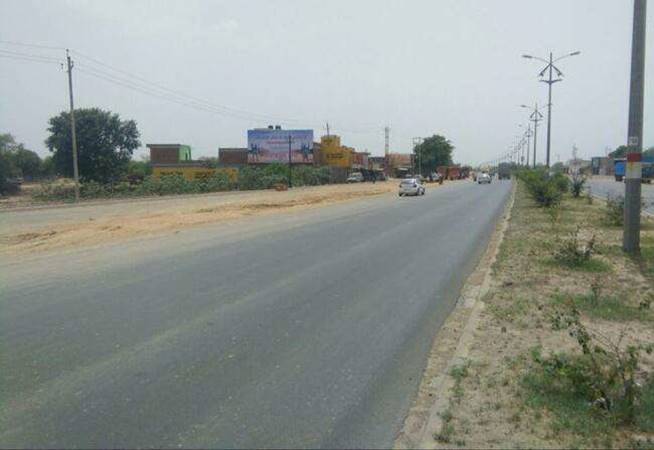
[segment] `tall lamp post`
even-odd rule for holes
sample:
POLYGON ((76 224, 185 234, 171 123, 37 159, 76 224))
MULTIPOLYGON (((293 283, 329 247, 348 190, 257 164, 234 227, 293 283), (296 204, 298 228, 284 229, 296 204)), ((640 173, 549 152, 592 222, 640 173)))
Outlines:
POLYGON ((541 79, 540 81, 548 84, 548 118, 547 133, 546 166, 550 167, 551 135, 552 94, 552 85, 558 82, 562 81, 563 74, 561 71, 554 63, 566 58, 579 55, 581 51, 576 51, 554 59, 552 52, 550 51, 549 60, 531 55, 524 54, 522 58, 533 59, 543 62, 547 64, 539 74, 539 77, 543 78, 547 72, 549 77, 546 79, 541 79), (555 70, 558 78, 553 78, 553 73, 555 70))
MULTIPOLYGON (((532 163, 534 169, 536 166, 537 134, 538 126, 538 122, 543 121, 543 115, 540 111, 538 107, 538 103, 535 104, 533 111, 530 115, 530 121, 534 123, 533 132, 534 143, 533 146, 533 158, 532 163)), ((519 106, 523 108, 530 109, 532 108, 524 104, 519 106)))

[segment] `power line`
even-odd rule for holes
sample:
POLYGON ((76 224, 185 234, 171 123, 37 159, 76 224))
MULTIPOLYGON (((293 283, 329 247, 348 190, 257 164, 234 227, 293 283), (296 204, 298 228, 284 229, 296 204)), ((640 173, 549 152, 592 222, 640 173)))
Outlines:
POLYGON ((264 114, 255 113, 218 104, 193 96, 177 90, 172 89, 119 68, 114 67, 97 59, 81 53, 75 50, 70 50, 75 54, 96 64, 118 73, 122 74, 140 81, 163 91, 185 99, 204 104, 213 108, 221 109, 228 113, 235 113, 247 116, 255 120, 278 121, 286 123, 297 123, 303 121, 296 119, 282 118, 264 114))
POLYGON ((37 44, 25 43, 21 42, 4 40, 0 40, 0 43, 10 45, 28 47, 34 48, 38 48, 52 50, 58 50, 62 51, 66 49, 62 47, 49 46, 37 44))
POLYGON ((61 59, 56 58, 43 55, 38 55, 26 53, 16 52, 5 50, 0 49, 0 53, 16 56, 27 57, 31 58, 44 60, 52 62, 56 62, 58 63, 62 61, 61 59))
POLYGON ((53 61, 38 59, 28 57, 18 56, 0 54, 0 58, 5 58, 17 60, 22 61, 36 62, 48 64, 53 64, 60 65, 61 63, 53 61))

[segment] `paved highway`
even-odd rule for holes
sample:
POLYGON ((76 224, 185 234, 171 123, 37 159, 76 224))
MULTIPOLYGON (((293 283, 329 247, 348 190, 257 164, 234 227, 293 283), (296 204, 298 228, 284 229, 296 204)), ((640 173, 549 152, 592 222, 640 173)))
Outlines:
MULTIPOLYGON (((593 194, 605 199, 609 195, 615 197, 619 195, 624 197, 625 188, 624 183, 617 182, 612 178, 594 178, 589 180, 589 185, 593 194)), ((642 184, 642 197, 645 203, 644 211, 654 215, 654 184, 642 184)))
POLYGON ((421 198, 383 197, 181 231, 177 234, 12 261, 0 260, 0 342, 0 447, 114 448, 122 447, 390 447, 416 391, 434 335, 454 305, 460 285, 473 268, 510 193, 509 181, 482 186, 461 182, 430 190, 421 198))

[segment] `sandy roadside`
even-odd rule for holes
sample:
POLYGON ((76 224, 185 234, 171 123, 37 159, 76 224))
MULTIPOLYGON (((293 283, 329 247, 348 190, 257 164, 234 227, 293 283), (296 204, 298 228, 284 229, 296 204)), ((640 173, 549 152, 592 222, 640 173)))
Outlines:
MULTIPOLYGON (((168 202, 155 199, 151 202, 143 201, 127 201, 78 206, 67 211, 48 209, 30 211, 25 220, 0 220, 0 254, 13 255, 121 241, 137 236, 154 235, 175 231, 183 228, 232 220, 246 216, 257 216, 307 208, 313 208, 342 202, 394 193, 397 187, 394 182, 341 185, 333 185, 279 192, 273 191, 254 191, 237 195, 220 195, 177 198, 171 197, 168 202)), ((21 213, 3 212, 4 218, 21 213)))

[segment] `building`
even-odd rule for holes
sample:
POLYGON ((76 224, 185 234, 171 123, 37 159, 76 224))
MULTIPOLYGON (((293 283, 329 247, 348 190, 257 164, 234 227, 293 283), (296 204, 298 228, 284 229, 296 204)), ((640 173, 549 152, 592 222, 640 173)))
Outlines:
POLYGON ((613 175, 614 171, 614 163, 612 158, 606 157, 592 157, 591 162, 591 171, 592 175, 603 175, 608 176, 613 175))
POLYGON ((353 162, 353 157, 354 149, 341 145, 340 136, 334 135, 325 135, 327 136, 322 136, 319 148, 314 147, 314 152, 316 152, 316 160, 318 165, 322 165, 347 169, 351 169, 353 162))
POLYGON ((219 148, 219 155, 218 160, 220 165, 246 165, 248 162, 248 148, 219 148))
POLYGON ((145 144, 150 151, 150 161, 153 166, 157 164, 175 164, 187 161, 192 161, 191 146, 180 144, 145 144))

